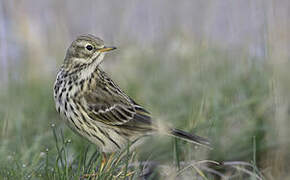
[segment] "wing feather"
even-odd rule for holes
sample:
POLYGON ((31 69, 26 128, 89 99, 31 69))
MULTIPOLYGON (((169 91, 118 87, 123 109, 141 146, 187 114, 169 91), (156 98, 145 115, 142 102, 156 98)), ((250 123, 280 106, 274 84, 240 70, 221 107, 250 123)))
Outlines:
POLYGON ((150 125, 151 123, 151 118, 149 112, 147 111, 124 93, 103 71, 102 78, 103 79, 102 83, 96 82, 90 85, 90 90, 86 91, 83 95, 83 102, 86 104, 88 116, 92 119, 110 125, 135 125, 145 124, 150 125))

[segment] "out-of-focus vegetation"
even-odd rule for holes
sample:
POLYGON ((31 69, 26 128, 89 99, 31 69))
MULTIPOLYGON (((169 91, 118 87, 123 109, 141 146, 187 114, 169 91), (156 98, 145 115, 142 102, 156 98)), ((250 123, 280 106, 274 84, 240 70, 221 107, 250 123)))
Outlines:
POLYGON ((287 169, 290 165, 289 118, 289 59, 290 25, 288 21, 289 3, 285 2, 263 1, 212 2, 208 3, 195 1, 164 4, 153 1, 139 2, 124 1, 124 7, 105 1, 95 2, 85 1, 80 4, 74 1, 60 2, 10 1, 0 1, 0 83, 0 178, 5 179, 76 179, 87 174, 93 175, 97 179, 123 178, 136 179, 141 175, 144 164, 159 164, 158 172, 161 179, 168 177, 172 178, 189 179, 195 176, 211 179, 230 177, 234 179, 288 179, 290 175, 287 169), (210 138, 213 144, 213 150, 195 146, 169 137, 148 137, 144 144, 133 154, 124 151, 122 156, 117 152, 105 167, 101 167, 102 157, 95 147, 74 133, 62 123, 54 108, 52 89, 57 70, 63 59, 67 46, 78 34, 91 33, 103 38, 108 45, 115 45, 119 48, 106 56, 102 66, 128 94, 149 110, 156 119, 197 134, 210 138), (138 162, 143 164, 134 166, 138 162))

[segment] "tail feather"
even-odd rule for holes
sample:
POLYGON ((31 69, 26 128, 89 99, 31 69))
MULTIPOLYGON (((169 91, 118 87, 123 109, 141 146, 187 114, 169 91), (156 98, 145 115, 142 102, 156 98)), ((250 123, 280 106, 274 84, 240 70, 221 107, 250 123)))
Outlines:
POLYGON ((209 140, 205 138, 198 136, 194 134, 189 133, 181 130, 172 128, 171 130, 170 128, 170 134, 174 136, 190 142, 193 143, 200 145, 201 145, 211 148, 211 146, 209 140))

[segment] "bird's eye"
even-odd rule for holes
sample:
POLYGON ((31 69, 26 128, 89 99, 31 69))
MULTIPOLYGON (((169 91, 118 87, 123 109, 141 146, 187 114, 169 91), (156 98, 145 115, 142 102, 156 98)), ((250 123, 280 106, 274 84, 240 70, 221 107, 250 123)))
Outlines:
POLYGON ((92 45, 88 45, 87 44, 86 49, 90 51, 93 50, 93 46, 92 45))

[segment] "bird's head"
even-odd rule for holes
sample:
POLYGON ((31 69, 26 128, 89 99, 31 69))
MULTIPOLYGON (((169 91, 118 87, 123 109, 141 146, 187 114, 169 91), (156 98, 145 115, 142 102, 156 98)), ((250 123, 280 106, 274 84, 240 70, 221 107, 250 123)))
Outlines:
POLYGON ((74 40, 68 49, 66 55, 65 59, 64 64, 67 68, 71 68, 75 69, 85 67, 83 66, 88 66, 92 65, 97 66, 101 63, 106 52, 116 49, 116 47, 106 47, 104 44, 103 40, 99 38, 89 34, 90 35, 83 35, 79 36, 76 40, 74 40))

